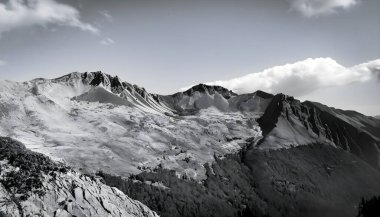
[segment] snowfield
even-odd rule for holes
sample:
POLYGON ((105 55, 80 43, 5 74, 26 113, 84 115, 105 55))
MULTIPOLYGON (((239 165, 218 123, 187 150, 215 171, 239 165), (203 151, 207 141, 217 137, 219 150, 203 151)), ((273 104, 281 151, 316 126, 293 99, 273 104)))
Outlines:
POLYGON ((6 81, 0 81, 0 135, 14 138, 24 143, 27 148, 66 162, 70 165, 81 168, 86 172, 94 172, 101 170, 123 176, 139 173, 144 170, 151 169, 159 165, 165 168, 176 170, 179 176, 184 174, 195 179, 203 179, 205 174, 204 164, 213 161, 215 156, 236 152, 246 145, 246 139, 261 137, 261 131, 256 122, 257 114, 253 113, 248 115, 240 112, 223 112, 213 107, 208 107, 193 115, 185 116, 174 115, 170 108, 159 104, 149 98, 142 100, 132 91, 124 91, 117 95, 111 91, 111 86, 105 82, 97 86, 90 85, 91 77, 86 80, 81 79, 81 74, 77 73, 68 78, 51 79, 39 79, 22 83, 6 81), (164 115, 171 112, 172 115, 164 115))

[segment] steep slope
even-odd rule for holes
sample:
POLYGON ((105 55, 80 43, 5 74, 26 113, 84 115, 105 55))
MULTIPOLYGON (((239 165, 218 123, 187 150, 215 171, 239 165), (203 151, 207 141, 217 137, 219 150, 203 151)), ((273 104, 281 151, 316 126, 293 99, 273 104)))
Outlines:
POLYGON ((365 131, 378 139, 380 139, 380 121, 369 116, 366 116, 355 111, 350 111, 333 108, 327 106, 319 103, 315 102, 306 101, 305 104, 316 107, 321 111, 323 111, 328 113, 334 116, 336 116, 348 123, 354 127, 362 130, 365 131))
POLYGON ((258 121, 265 137, 259 145, 259 148, 265 149, 282 148, 290 148, 288 147, 316 143, 328 143, 334 146, 341 148, 358 156, 376 168, 380 168, 379 163, 380 149, 379 151, 380 141, 379 137, 380 129, 380 121, 370 117, 367 117, 356 112, 333 109, 323 105, 306 101, 304 103, 282 94, 278 94, 273 99, 263 115, 258 121))
POLYGON ((82 95, 76 96, 72 98, 73 100, 91 102, 107 103, 118 106, 123 106, 121 105, 133 107, 133 104, 124 98, 119 97, 116 95, 112 93, 101 87, 95 87, 93 88, 87 92, 83 93, 82 95))
POLYGON ((42 155, 30 151, 25 148, 23 144, 9 138, 0 137, 0 214, 7 216, 81 216, 110 216, 157 217, 157 214, 139 202, 131 199, 119 190, 105 185, 98 179, 94 177, 85 176, 61 164, 53 162, 48 158, 42 155))

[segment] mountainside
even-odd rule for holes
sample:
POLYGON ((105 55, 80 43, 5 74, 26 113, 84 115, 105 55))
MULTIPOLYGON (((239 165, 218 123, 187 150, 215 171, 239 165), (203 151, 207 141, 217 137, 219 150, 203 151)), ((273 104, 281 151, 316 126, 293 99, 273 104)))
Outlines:
POLYGON ((142 202, 157 212, 160 216, 171 217, 186 217, 195 216, 206 217, 255 216, 259 217, 264 216, 278 217, 283 216, 311 216, 352 217, 356 216, 361 198, 369 198, 380 193, 380 173, 375 169, 357 157, 341 149, 337 149, 329 145, 317 144, 311 144, 288 149, 263 151, 257 149, 253 146, 239 153, 229 155, 224 158, 219 159, 207 169, 207 178, 200 184, 190 180, 179 179, 170 171, 158 169, 153 172, 144 172, 126 180, 121 178, 105 174, 100 174, 108 185, 117 187, 131 197, 142 202))
MULTIPOLYGON (((49 189, 48 197, 37 197, 38 191, 26 196, 29 205, 13 204, 19 210, 35 210, 35 204, 48 204, 48 214, 61 209, 67 211, 71 210, 68 199, 76 202, 84 213, 101 216, 100 212, 106 211, 123 213, 119 206, 135 207, 136 203, 127 196, 140 201, 162 216, 337 216, 355 216, 361 198, 380 195, 380 120, 352 111, 346 111, 307 101, 303 102, 283 94, 272 95, 261 91, 239 95, 223 87, 200 84, 185 91, 166 96, 149 93, 142 88, 101 72, 73 73, 54 79, 37 79, 25 82, 0 81, 0 135, 21 141, 27 149, 47 155, 59 163, 79 170, 69 169, 63 172, 55 172, 59 182, 51 183, 50 169, 42 173, 38 186, 49 189), (102 206, 98 214, 94 213, 93 202, 102 205, 102 196, 94 196, 97 201, 82 201, 83 197, 77 198, 69 183, 75 183, 80 187, 77 193, 86 196, 85 189, 93 189, 92 195, 105 191, 107 200, 112 200, 111 208, 102 206), (59 188, 64 188, 65 202, 49 202, 49 197, 57 198, 59 188), (106 185, 117 187, 127 195, 116 198, 121 192, 106 185), (97 173, 103 177, 105 185, 97 178, 90 178, 97 173)), ((2 167, 14 172, 18 169, 7 161, 2 162, 2 167)), ((3 139, 3 144, 16 144, 8 139, 3 139)), ((5 187, 4 197, 12 199, 5 187)), ((130 208, 136 212, 139 216, 141 209, 130 208)))
POLYGON ((343 149, 361 158, 376 168, 380 169, 380 149, 380 121, 352 111, 345 111, 327 107, 321 104, 307 101, 302 103, 295 99, 282 94, 277 94, 273 99, 262 117, 258 121, 265 137, 259 144, 260 148, 264 149, 269 148, 287 147, 313 143, 328 143, 332 145, 343 149))

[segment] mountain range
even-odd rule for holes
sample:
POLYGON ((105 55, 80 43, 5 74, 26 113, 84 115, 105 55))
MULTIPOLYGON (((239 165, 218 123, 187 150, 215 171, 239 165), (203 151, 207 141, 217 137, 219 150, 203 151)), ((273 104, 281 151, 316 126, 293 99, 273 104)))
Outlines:
POLYGON ((357 216, 360 199, 380 195, 380 120, 354 111, 346 111, 310 101, 301 102, 293 97, 280 93, 275 95, 258 90, 248 94, 237 94, 223 87, 201 84, 171 95, 152 94, 142 88, 101 72, 71 73, 55 79, 40 78, 25 82, 0 81, 0 146, 5 154, 1 154, 0 200, 10 203, 0 203, 1 215, 25 216, 41 213, 46 216, 221 216, 357 216), (29 181, 21 184, 15 177, 22 177, 29 181))

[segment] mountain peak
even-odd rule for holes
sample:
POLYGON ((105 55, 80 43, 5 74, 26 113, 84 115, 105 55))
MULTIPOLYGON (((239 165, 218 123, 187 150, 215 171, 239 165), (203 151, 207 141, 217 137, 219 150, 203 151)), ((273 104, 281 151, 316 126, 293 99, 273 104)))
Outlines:
POLYGON ((232 97, 232 96, 236 96, 239 95, 233 92, 232 91, 220 86, 214 86, 201 83, 199 84, 194 86, 187 90, 183 92, 184 94, 189 96, 193 94, 195 92, 206 93, 206 92, 211 95, 216 93, 216 92, 220 94, 225 98, 228 99, 232 97))
MULTIPOLYGON (((119 76, 116 76, 114 77, 108 74, 106 74, 100 71, 96 71, 98 72, 91 72, 91 73, 93 76, 93 78, 91 82, 90 81, 90 85, 94 86, 98 86, 101 84, 107 87, 110 87, 111 91, 115 93, 119 93, 124 89, 122 83, 118 77, 119 76)), ((87 72, 83 74, 85 78, 88 76, 87 72)))
POLYGON ((262 98, 267 99, 273 98, 274 96, 275 95, 259 90, 258 90, 254 92, 255 95, 262 98))
POLYGON ((69 82, 75 80, 81 80, 85 83, 89 84, 92 86, 103 86, 108 89, 117 94, 119 94, 124 88, 124 86, 118 76, 112 76, 101 71, 97 71, 93 72, 86 72, 82 73, 78 72, 73 72, 57 78, 51 80, 54 82, 69 82))

